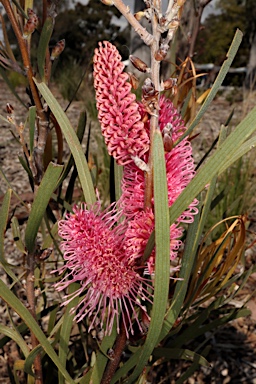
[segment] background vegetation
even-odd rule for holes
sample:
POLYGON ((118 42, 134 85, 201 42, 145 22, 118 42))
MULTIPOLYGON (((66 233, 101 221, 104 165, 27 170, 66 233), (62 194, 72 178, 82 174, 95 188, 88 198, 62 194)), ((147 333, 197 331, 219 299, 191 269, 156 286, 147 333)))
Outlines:
MULTIPOLYGON (((166 178, 161 137, 154 142, 154 164, 156 215, 158 222, 145 251, 146 256, 150 256, 155 239, 160 246, 157 258, 157 269, 154 277, 155 295, 153 304, 149 304, 152 317, 143 334, 138 333, 118 350, 118 338, 115 330, 107 337, 97 325, 90 333, 87 317, 77 325, 70 310, 79 298, 74 298, 65 308, 61 305, 64 299, 54 289, 54 285, 61 277, 54 271, 64 263, 59 246, 58 222, 74 202, 86 201, 89 205, 96 200, 95 189, 102 191, 103 204, 107 203, 120 193, 121 170, 110 160, 102 141, 96 134, 91 120, 96 117, 94 93, 92 87, 92 55, 99 40, 105 39, 115 43, 122 53, 124 59, 128 57, 130 42, 129 28, 122 30, 112 23, 113 16, 118 17, 115 7, 107 7, 98 1, 92 0, 86 5, 76 4, 74 9, 64 8, 58 10, 57 3, 44 1, 38 11, 40 23, 32 12, 34 30, 24 43, 23 34, 28 18, 22 1, 18 3, 3 0, 8 17, 2 24, 6 28, 5 41, 0 47, 1 73, 8 86, 23 84, 22 97, 13 91, 23 104, 27 114, 22 123, 18 120, 11 105, 7 106, 7 118, 1 115, 1 120, 10 130, 20 149, 18 158, 30 189, 30 200, 1 172, 1 179, 6 187, 2 196, 0 230, 0 261, 4 277, 0 282, 0 295, 3 301, 5 324, 0 324, 0 348, 8 357, 8 375, 12 383, 63 384, 109 383, 106 367, 110 367, 112 382, 144 383, 148 379, 158 384, 168 378, 164 377, 169 362, 173 368, 178 357, 189 364, 175 375, 178 384, 184 382, 201 366, 209 369, 208 354, 209 331, 213 336, 219 327, 251 313, 246 307, 249 296, 238 306, 234 305, 235 300, 256 268, 243 260, 246 243, 247 217, 243 207, 250 210, 251 196, 247 192, 248 162, 238 160, 255 146, 256 114, 255 108, 233 128, 229 118, 217 127, 215 140, 204 148, 195 177, 169 209, 161 195, 166 178), (200 212, 184 234, 185 247, 179 251, 180 268, 170 280, 168 245, 162 241, 162 234, 169 234, 169 216, 172 223, 196 197, 200 200, 200 212), (75 98, 83 100, 87 110, 82 110, 78 121, 72 126, 64 110, 51 90, 52 86, 62 88, 62 94, 71 101, 75 98), (7 233, 16 246, 19 255, 17 264, 11 262, 5 244, 7 233), (58 41, 65 38, 67 45, 56 61, 51 58, 52 52, 58 41), (12 203, 13 194, 26 212, 25 220, 21 221, 12 203), (97 140, 97 149, 102 156, 91 153, 91 142, 97 140), (9 358, 13 344, 18 354, 14 362, 9 358), (16 39, 11 31, 16 29, 16 39), (166 225, 161 221, 164 216, 166 225)), ((193 133, 216 95, 241 43, 241 33, 237 30, 227 58, 226 53, 232 40, 235 25, 239 22, 248 36, 237 62, 240 66, 246 56, 251 55, 254 32, 248 29, 246 16, 235 21, 239 5, 241 9, 239 15, 249 11, 252 2, 225 1, 218 4, 222 12, 207 19, 199 37, 203 42, 213 38, 212 44, 200 52, 200 60, 205 57, 222 66, 211 89, 197 91, 195 69, 191 56, 196 62, 199 54, 189 55, 192 45, 187 33, 191 22, 195 27, 190 36, 197 36, 200 28, 200 11, 207 2, 187 0, 179 39, 172 46, 171 52, 166 61, 175 72, 175 87, 166 94, 181 113, 188 127, 187 134, 192 142, 198 135, 193 133), (211 21, 218 29, 218 35, 209 32, 211 21)), ((77 284, 72 284, 67 293, 71 294, 79 289, 77 284)), ((168 76, 173 75, 172 70, 167 68, 168 76)))

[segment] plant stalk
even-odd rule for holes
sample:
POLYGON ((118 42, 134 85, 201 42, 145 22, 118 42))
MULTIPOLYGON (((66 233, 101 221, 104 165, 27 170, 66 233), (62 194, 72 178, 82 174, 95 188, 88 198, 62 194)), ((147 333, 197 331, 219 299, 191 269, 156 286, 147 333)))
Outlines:
MULTIPOLYGON (((36 320, 35 300, 34 281, 35 257, 34 253, 29 253, 27 259, 27 275, 26 279, 27 293, 27 299, 29 306, 29 310, 31 314, 34 318, 36 320)), ((40 354, 37 354, 34 360, 35 380, 35 384, 43 384, 43 376, 42 369, 41 358, 40 354)), ((34 349, 39 343, 32 330, 31 331, 31 340, 32 348, 34 349)))
MULTIPOLYGON (((152 208, 153 186, 153 139, 155 131, 158 129, 158 110, 159 109, 155 108, 152 113, 150 120, 150 146, 148 164, 149 170, 145 174, 145 189, 144 204, 144 208, 152 208)), ((150 45, 151 53, 151 79, 154 85, 156 92, 160 92, 160 62, 155 59, 156 52, 157 52, 159 47, 161 34, 158 27, 159 26, 157 18, 154 12, 153 13, 151 22, 152 24, 152 32, 154 37, 151 47, 150 45)), ((160 11, 161 4, 159 4, 157 0, 154 0, 154 7, 160 11)), ((159 101, 159 95, 157 105, 158 107, 159 101)))
POLYGON ((114 349, 114 359, 110 360, 104 373, 103 377, 101 381, 101 384, 110 384, 112 378, 116 370, 117 369, 121 359, 121 356, 125 347, 127 341, 127 337, 125 327, 123 321, 122 321, 120 329, 120 332, 117 337, 114 349))
POLYGON ((7 0, 3 0, 2 3, 4 7, 11 24, 14 32, 16 36, 21 53, 24 68, 28 81, 32 96, 32 98, 37 110, 37 114, 39 122, 39 131, 37 143, 37 147, 35 149, 35 162, 37 169, 37 175, 34 175, 36 183, 39 184, 42 177, 43 169, 43 156, 48 130, 49 123, 46 115, 43 108, 38 91, 33 79, 33 71, 26 42, 22 35, 19 25, 14 15, 13 10, 9 1, 7 0))

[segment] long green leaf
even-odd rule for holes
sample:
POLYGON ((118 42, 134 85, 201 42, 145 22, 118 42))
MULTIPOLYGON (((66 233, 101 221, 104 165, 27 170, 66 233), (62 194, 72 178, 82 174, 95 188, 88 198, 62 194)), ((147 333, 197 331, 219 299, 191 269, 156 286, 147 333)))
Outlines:
POLYGON ((24 102, 20 97, 13 86, 8 77, 5 70, 0 66, 0 74, 13 94, 24 107, 27 108, 26 104, 24 102))
POLYGON ((159 342, 167 335, 173 326, 180 313, 184 300, 187 290, 190 275, 194 262, 196 256, 197 246, 197 239, 198 227, 200 216, 199 214, 195 216, 193 223, 189 225, 186 240, 185 247, 182 259, 182 262, 179 275, 180 280, 177 281, 172 301, 167 313, 159 339, 159 342))
POLYGON ((33 153, 34 145, 34 135, 35 131, 36 117, 36 108, 35 106, 31 106, 29 109, 29 133, 30 141, 29 139, 30 145, 30 153, 33 153))
MULTIPOLYGON (((70 310, 78 304, 79 298, 80 297, 74 297, 67 305, 65 309, 65 312, 62 326, 61 327, 60 336, 59 353, 59 357, 60 361, 63 366, 66 366, 67 355, 69 350, 69 343, 71 331, 73 325, 73 321, 75 314, 76 313, 70 313, 70 310)), ((69 286, 69 292, 67 293, 71 294, 75 292, 78 288, 80 284, 74 283, 69 286)), ((65 382, 63 375, 59 372, 58 379, 58 383, 60 384, 64 384, 65 382)))
POLYGON ((93 204, 96 200, 95 192, 91 178, 90 172, 81 146, 75 133, 66 115, 57 101, 52 94, 48 87, 43 83, 38 83, 35 78, 34 80, 37 86, 58 122, 73 155, 76 165, 78 172, 79 177, 83 191, 85 200, 89 204, 93 204))
POLYGON ((61 363, 58 357, 53 349, 51 345, 35 320, 28 310, 19 300, 8 288, 3 282, 4 281, 0 280, 0 296, 23 320, 26 324, 33 332, 44 350, 48 355, 60 371, 65 378, 69 384, 75 384, 75 383, 61 363))
POLYGON ((169 287, 170 269, 170 226, 168 214, 168 195, 165 160, 162 136, 160 131, 156 131, 153 140, 154 187, 155 226, 156 259, 155 264, 154 291, 154 299, 149 329, 148 334, 136 367, 128 382, 131 383, 139 376, 146 364, 151 354, 157 343, 162 327, 167 305, 169 287))
POLYGON ((33 368, 33 364, 35 359, 37 355, 43 351, 43 349, 41 345, 37 345, 34 349, 32 349, 28 356, 26 358, 24 365, 24 372, 32 376, 34 376, 33 368))
MULTIPOLYGON (((16 328, 17 332, 23 336, 23 337, 28 334, 29 330, 26 324, 22 322, 22 323, 17 326, 16 328)), ((43 317, 48 315, 56 306, 57 305, 53 305, 43 310, 36 315, 36 319, 39 320, 43 317)), ((9 342, 11 338, 5 336, 0 339, 0 348, 2 348, 9 342)))
POLYGON ((97 355, 95 363, 92 370, 88 372, 88 374, 83 378, 79 382, 79 384, 83 384, 100 383, 108 361, 107 354, 109 349, 112 348, 116 339, 117 334, 116 330, 116 326, 114 326, 112 332, 110 336, 105 336, 100 346, 100 350, 97 353, 97 355))
MULTIPOLYGON (((195 252, 197 251, 203 231, 205 224, 211 208, 211 204, 217 180, 217 175, 215 175, 211 181, 207 191, 202 211, 200 217, 200 219, 197 225, 197 228, 195 236, 193 236, 193 244, 191 250, 191 256, 193 252, 193 259, 195 256, 195 252)), ((218 146, 220 146, 224 141, 226 137, 227 133, 227 128, 223 126, 222 125, 221 131, 219 137, 218 146)), ((199 217, 198 215, 197 220, 199 217)))
POLYGON ((34 201, 32 205, 31 212, 28 221, 25 234, 25 242, 28 252, 33 252, 35 245, 35 241, 39 227, 52 194, 55 189, 64 166, 57 165, 50 163, 47 168, 37 192, 34 201))
POLYGON ((227 53, 227 58, 224 62, 214 83, 206 99, 195 118, 191 124, 188 130, 180 138, 177 143, 181 141, 186 136, 196 127, 199 122, 209 106, 216 95, 223 81, 227 74, 237 52, 242 40, 243 34, 238 28, 234 37, 228 52, 227 53))
POLYGON ((23 338, 18 331, 10 327, 5 326, 0 324, 0 334, 7 336, 7 337, 16 342, 18 346, 19 346, 25 357, 28 356, 29 352, 30 351, 28 346, 23 338))
MULTIPOLYGON (((177 384, 181 384, 185 382, 185 380, 189 379, 193 374, 199 367, 200 363, 200 359, 199 355, 196 355, 194 360, 193 363, 182 376, 180 376, 176 383, 177 384)), ((208 346, 203 350, 202 355, 207 355, 209 351, 210 348, 208 346)), ((202 358, 204 357, 202 356, 201 356, 202 358)))
MULTIPOLYGON (((193 223, 189 225, 184 254, 183 253, 182 263, 180 271, 179 276, 182 280, 177 281, 174 295, 174 299, 169 310, 168 310, 158 341, 160 342, 169 332, 176 320, 181 310, 184 299, 187 289, 188 281, 193 264, 196 251, 196 247, 194 241, 197 231, 199 220, 199 215, 196 215, 193 223)), ((117 382, 123 377, 137 364, 142 348, 140 347, 131 357, 115 374, 111 382, 113 384, 117 382)))
POLYGON ((45 63, 46 53, 49 48, 49 44, 52 34, 54 25, 54 21, 53 18, 49 17, 45 20, 44 24, 40 37, 40 38, 37 51, 37 58, 38 68, 40 76, 43 81, 45 80, 45 63))
POLYGON ((233 163, 244 155, 251 150, 253 150, 255 153, 256 141, 256 136, 254 136, 248 140, 241 145, 237 150, 232 158, 227 161, 224 166, 220 168, 219 173, 219 174, 223 173, 226 169, 232 165, 233 163))
POLYGON ((0 218, 1 216, 0 225, 0 262, 2 266, 6 273, 10 276, 12 280, 18 283, 19 281, 13 272, 10 268, 4 256, 4 237, 8 219, 8 215, 10 206, 12 190, 10 188, 5 194, 0 212, 0 218))
MULTIPOLYGON (((80 114, 77 129, 76 134, 80 143, 82 142, 84 135, 86 126, 87 116, 86 112, 84 111, 83 110, 80 114)), ((74 163, 74 159, 71 153, 70 155, 65 166, 62 176, 60 180, 60 183, 62 183, 67 176, 74 163)))
POLYGON ((19 226, 18 220, 16 216, 13 216, 12 221, 11 219, 11 224, 13 236, 13 238, 15 242, 16 247, 24 254, 26 254, 26 252, 25 247, 23 243, 19 226))
POLYGON ((177 219, 180 215, 189 205, 192 201, 199 193, 211 180, 215 175, 219 174, 220 170, 223 171, 237 159, 237 150, 251 135, 256 129, 256 106, 226 139, 209 159, 207 163, 202 168, 185 189, 170 208, 170 212, 171 222, 177 219))
POLYGON ((163 348, 159 347, 154 350, 153 354, 155 357, 169 359, 167 360, 174 359, 181 359, 190 361, 194 361, 197 360, 200 365, 206 366, 206 367, 210 365, 204 357, 194 352, 187 349, 177 348, 163 348))

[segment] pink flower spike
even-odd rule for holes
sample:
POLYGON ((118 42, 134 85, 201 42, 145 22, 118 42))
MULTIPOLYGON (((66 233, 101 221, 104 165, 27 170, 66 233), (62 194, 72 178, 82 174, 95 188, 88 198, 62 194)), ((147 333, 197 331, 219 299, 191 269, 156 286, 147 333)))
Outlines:
POLYGON ((115 225, 120 216, 115 205, 105 212, 100 212, 100 202, 89 209, 84 203, 80 208, 75 206, 72 213, 67 213, 65 220, 59 221, 59 234, 62 238, 61 248, 64 254, 65 265, 58 270, 60 274, 68 270, 68 274, 56 285, 56 289, 60 291, 66 288, 73 282, 80 282, 81 287, 71 296, 66 296, 65 305, 74 297, 82 295, 81 301, 73 311, 77 311, 76 320, 80 322, 86 315, 90 320, 89 331, 100 322, 102 329, 104 322, 107 335, 111 333, 115 318, 117 322, 117 328, 119 332, 119 318, 121 313, 126 329, 127 337, 129 337, 129 331, 133 332, 131 327, 134 318, 141 330, 140 324, 135 307, 142 307, 141 300, 150 300, 150 295, 147 290, 147 280, 140 276, 134 268, 124 257, 122 228, 123 224, 115 225))
MULTIPOLYGON (((165 153, 168 193, 169 207, 173 204, 181 193, 192 179, 195 173, 194 168, 194 162, 192 154, 192 146, 186 137, 176 146, 168 152, 165 153)), ((131 219, 144 209, 144 172, 133 163, 124 166, 124 172, 122 182, 122 195, 120 203, 124 214, 127 218, 131 219)), ((173 143, 185 132, 186 128, 183 120, 171 101, 163 96, 160 99, 159 121, 160 131, 166 129, 169 133, 173 143)), ((197 201, 195 200, 189 207, 179 221, 189 222, 193 222, 193 215, 197 214, 198 210, 196 209, 197 201)), ((143 105, 140 103, 140 112, 143 118, 145 111, 143 105)), ((147 152, 142 158, 147 164, 147 152)), ((149 131, 149 125, 146 125, 146 126, 149 131)))
POLYGON ((95 49, 94 62, 94 85, 96 93, 96 97, 98 113, 98 117, 101 124, 102 133, 105 139, 109 154, 115 158, 118 164, 123 165, 133 162, 132 157, 140 157, 149 150, 149 136, 144 127, 139 111, 139 107, 135 100, 135 95, 131 93, 131 84, 127 82, 128 76, 124 71, 124 65, 121 61, 121 57, 117 49, 109 42, 105 41, 99 44, 99 48, 95 49))
MULTIPOLYGON (((120 205, 126 218, 129 219, 128 226, 124 236, 124 246, 127 256, 132 263, 142 257, 148 240, 151 233, 154 228, 154 201, 152 198, 152 210, 144 212, 145 176, 143 170, 140 169, 133 163, 125 165, 122 182, 122 195, 120 201, 120 205)), ((177 145, 165 152, 166 169, 169 207, 173 204, 195 175, 191 144, 186 137, 177 145)), ((175 143, 179 138, 185 132, 186 128, 183 120, 171 101, 162 96, 160 99, 159 122, 159 126, 164 138, 165 135, 169 136, 170 142, 175 143)), ((179 240, 183 233, 183 229, 180 223, 190 223, 194 221, 194 217, 198 212, 197 206, 199 202, 195 199, 189 206, 171 226, 170 231, 171 244, 170 245, 170 260, 175 259, 182 242, 179 240)), ((150 274, 154 274, 154 268, 155 254, 154 250, 147 262, 147 269, 150 274)), ((142 119, 146 113, 143 104, 139 104, 142 119)), ((148 155, 146 152, 141 160, 147 163, 148 155)), ((149 122, 144 125, 149 131, 149 122)))
MULTIPOLYGON (((153 211, 149 209, 146 211, 141 211, 134 219, 129 221, 127 229, 124 236, 124 248, 126 252, 126 256, 132 264, 136 263, 136 260, 142 258, 149 238, 154 228, 154 216, 153 211)), ((183 228, 174 223, 170 227, 170 259, 173 260, 176 258, 178 250, 183 243, 178 239, 182 236, 183 232, 183 228)), ((154 274, 155 254, 155 250, 153 250, 147 262, 147 274, 154 274)), ((173 268, 171 267, 171 273, 173 268)))

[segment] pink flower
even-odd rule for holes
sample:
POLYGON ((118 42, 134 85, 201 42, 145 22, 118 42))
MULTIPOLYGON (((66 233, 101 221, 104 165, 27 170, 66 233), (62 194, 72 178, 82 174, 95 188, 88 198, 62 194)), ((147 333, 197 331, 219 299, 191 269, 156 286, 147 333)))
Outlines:
POLYGON ((101 327, 106 320, 105 330, 110 335, 116 317, 118 332, 119 330, 119 313, 122 317, 126 328, 127 338, 129 329, 132 333, 132 317, 136 320, 141 329, 135 306, 143 308, 138 298, 150 301, 146 288, 147 283, 127 260, 122 244, 123 224, 115 225, 121 213, 117 213, 116 207, 112 206, 108 211, 100 213, 100 203, 97 203, 89 210, 85 204, 80 207, 74 207, 74 213, 67 214, 65 220, 59 221, 59 234, 62 238, 61 248, 64 254, 65 265, 59 269, 59 273, 69 270, 68 274, 55 286, 58 291, 63 290, 73 282, 80 282, 81 287, 71 296, 66 296, 65 306, 74 297, 83 294, 82 299, 75 310, 79 310, 75 318, 80 321, 87 315, 90 319, 90 325, 89 330, 100 322, 101 327))
POLYGON ((121 61, 121 57, 115 46, 108 42, 99 43, 99 48, 95 50, 94 60, 94 85, 96 92, 96 96, 98 113, 98 117, 101 124, 102 133, 105 139, 109 154, 115 158, 118 164, 123 165, 133 161, 132 157, 141 157, 149 148, 149 137, 144 127, 139 111, 139 107, 135 100, 135 95, 131 93, 131 84, 127 82, 128 78, 127 74, 123 72, 125 66, 121 61))
MULTIPOLYGON (((195 173, 194 168, 194 163, 192 155, 192 146, 186 137, 175 147, 165 154, 168 191, 169 206, 171 206, 180 194, 192 179, 195 173)), ((124 166, 124 173, 122 183, 122 189, 121 206, 126 217, 132 218, 144 209, 144 172, 133 163, 124 166)), ((174 107, 171 101, 163 96, 160 99, 159 124, 161 132, 168 127, 171 138, 174 143, 185 132, 186 128, 180 115, 174 107)), ((197 203, 196 199, 183 217, 187 223, 193 221, 193 215, 197 213, 197 209, 193 209, 197 203)), ((140 112, 143 119, 145 112, 144 107, 140 104, 140 112)), ((142 159, 147 163, 148 159, 148 153, 146 153, 142 159)), ((145 126, 149 132, 149 125, 147 122, 145 126)))
MULTIPOLYGON (((137 214, 134 218, 128 222, 128 227, 125 233, 124 238, 124 249, 126 253, 126 257, 128 258, 130 263, 134 264, 139 262, 142 258, 150 235, 154 229, 154 215, 152 209, 147 209, 146 211, 142 211, 137 214)), ((177 252, 180 247, 182 243, 178 238, 182 236, 183 230, 180 226, 179 228, 175 223, 170 226, 170 237, 171 241, 170 248, 170 257, 172 261, 176 258, 177 252)), ((150 257, 147 261, 147 273, 151 274, 154 273, 155 255, 155 250, 153 250, 150 257)))
MULTIPOLYGON (((154 227, 154 217, 153 210, 144 212, 144 191, 145 185, 144 172, 133 163, 125 165, 122 183, 122 195, 120 203, 124 214, 129 220, 128 228, 125 233, 124 247, 130 260, 135 260, 142 257, 148 239, 154 227)), ((192 155, 192 148, 190 143, 186 137, 176 146, 165 153, 169 207, 175 202, 177 198, 194 176, 194 163, 192 155)), ((183 120, 173 105, 171 101, 162 96, 160 100, 159 125, 163 135, 168 135, 171 142, 175 142, 186 130, 183 120)), ((172 261, 175 258, 182 243, 179 239, 182 235, 184 229, 178 224, 183 223, 191 223, 194 219, 194 215, 198 213, 198 209, 196 207, 198 203, 196 199, 189 205, 187 210, 171 225, 170 230, 171 244, 170 257, 172 261)), ((150 274, 154 269, 154 251, 147 263, 150 274)), ((143 118, 146 112, 141 104, 140 107, 140 112, 143 118)), ((147 163, 148 159, 148 152, 143 156, 143 160, 147 163)), ((149 124, 145 123, 146 129, 149 130, 149 124)), ((154 200, 151 205, 154 206, 154 200)))

